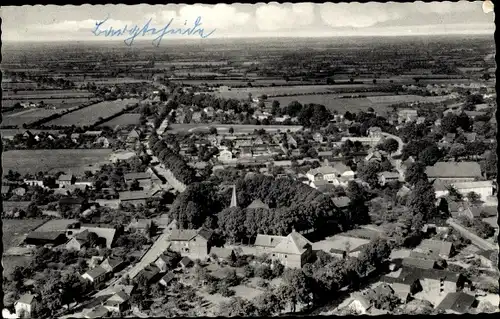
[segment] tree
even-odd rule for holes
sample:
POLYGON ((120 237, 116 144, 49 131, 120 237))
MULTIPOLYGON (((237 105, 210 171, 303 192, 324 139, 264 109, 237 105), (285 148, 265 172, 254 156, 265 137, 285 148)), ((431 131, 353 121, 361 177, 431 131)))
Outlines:
POLYGON ((467 152, 464 144, 454 143, 451 147, 449 151, 449 156, 453 157, 456 160, 454 161, 458 161, 458 157, 459 158, 466 155, 467 152))
POLYGON ((139 181, 136 179, 134 179, 130 186, 130 190, 132 191, 136 191, 141 189, 139 181))
POLYGON ((309 280, 305 275, 301 269, 286 269, 283 275, 283 281, 282 285, 278 288, 278 295, 281 300, 287 301, 292 304, 293 313, 295 310, 297 303, 309 304, 312 300, 311 299, 311 292, 312 294, 311 286, 309 280))
POLYGON ((481 196, 478 194, 472 191, 468 193, 467 192, 466 198, 472 203, 477 203, 481 201, 481 196))
POLYGON ((280 313, 284 309, 283 304, 276 294, 273 291, 267 290, 256 298, 255 297, 254 303, 257 310, 259 316, 273 316, 280 313))
POLYGON ((229 131, 230 134, 233 134, 234 132, 234 128, 232 127, 230 127, 228 131, 229 131))
POLYGON ((228 302, 224 302, 220 304, 218 314, 220 316, 230 317, 239 316, 243 317, 250 316, 257 316, 257 310, 255 306, 249 301, 240 297, 233 297, 228 302))
POLYGON ((95 247, 98 243, 99 238, 97 234, 93 232, 89 232, 87 236, 87 240, 88 242, 90 247, 95 247))
POLYGON ((217 135, 218 131, 217 132, 217 128, 213 127, 210 127, 209 132, 210 134, 217 135))
POLYGON ((446 133, 456 133, 459 126, 458 120, 458 116, 456 114, 450 113, 449 113, 441 119, 441 126, 442 130, 446 133))
POLYGON ((441 151, 437 145, 434 144, 426 148, 420 153, 418 157, 422 162, 424 164, 428 166, 432 166, 442 157, 442 153, 441 151))
POLYGON ((447 188, 448 192, 448 196, 454 200, 455 201, 462 201, 463 199, 463 195, 459 192, 458 191, 453 185, 449 185, 447 188))
POLYGON ((281 108, 280 110, 280 105, 279 101, 275 100, 272 103, 272 110, 271 112, 273 116, 276 116, 280 114, 281 108))
POLYGON ((357 174, 360 179, 366 182, 372 186, 374 186, 378 184, 378 175, 381 171, 381 167, 379 163, 374 161, 370 162, 365 162, 358 165, 357 170, 357 174))
POLYGON ((383 143, 382 143, 377 147, 382 150, 389 153, 393 153, 398 150, 399 146, 399 144, 395 139, 389 138, 387 139, 385 139, 383 143))
POLYGON ((368 265, 372 265, 378 267, 387 259, 388 259, 391 253, 391 248, 387 240, 383 238, 377 238, 366 245, 361 252, 359 256, 360 263, 363 263, 368 265))

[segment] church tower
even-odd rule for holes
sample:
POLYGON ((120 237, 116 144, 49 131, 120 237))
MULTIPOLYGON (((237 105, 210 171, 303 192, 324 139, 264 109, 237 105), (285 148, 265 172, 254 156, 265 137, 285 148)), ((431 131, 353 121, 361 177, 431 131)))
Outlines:
POLYGON ((231 201, 230 207, 232 208, 233 207, 237 207, 236 189, 236 187, 234 184, 233 187, 231 201))

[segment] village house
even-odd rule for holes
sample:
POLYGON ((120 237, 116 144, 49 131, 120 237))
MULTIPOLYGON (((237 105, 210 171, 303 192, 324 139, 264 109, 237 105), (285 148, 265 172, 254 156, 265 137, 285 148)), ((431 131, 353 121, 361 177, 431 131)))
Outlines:
MULTIPOLYGON (((105 242, 105 246, 110 249, 114 243, 115 238, 116 234, 116 229, 107 225, 91 224, 84 224, 82 225, 78 225, 78 227, 72 228, 66 230, 66 236, 72 238, 78 236, 78 234, 87 232, 90 233, 94 233, 105 242)), ((84 235, 79 235, 82 236, 84 235)))
POLYGON ((100 265, 100 266, 108 272, 116 272, 120 270, 124 266, 124 262, 121 258, 114 256, 110 256, 104 260, 100 265))
POLYGON ((171 255, 174 254, 168 250, 163 253, 156 259, 154 263, 160 270, 160 272, 164 272, 168 271, 170 266, 171 266, 172 261, 176 256, 171 255))
POLYGON ((185 269, 191 267, 193 265, 193 261, 188 257, 186 256, 181 259, 181 260, 178 264, 179 267, 183 269, 185 269))
POLYGON ((76 178, 74 182, 74 186, 84 186, 89 188, 93 188, 94 184, 93 180, 90 178, 82 177, 78 177, 80 178, 76 178))
POLYGON ((175 278, 175 274, 171 271, 167 273, 160 279, 159 283, 164 286, 169 286, 175 278))
POLYGON ((145 172, 140 172, 138 173, 128 173, 124 174, 124 179, 126 184, 130 187, 131 184, 136 180, 138 181, 139 185, 142 189, 148 189, 152 187, 152 182, 150 174, 149 174, 145 172))
POLYGON ((481 170, 479 163, 475 162, 438 162, 433 166, 427 166, 425 172, 429 179, 429 180, 438 179, 453 183, 466 182, 473 181, 482 177, 481 170))
POLYGON ((370 137, 382 137, 382 129, 379 127, 371 127, 367 130, 369 138, 370 137))
POLYGON ((377 137, 342 137, 340 143, 341 144, 346 143, 344 142, 350 141, 354 143, 359 141, 362 145, 366 145, 370 147, 374 147, 378 145, 383 139, 382 135, 377 137))
POLYGON ((309 170, 306 174, 307 178, 312 182, 314 182, 320 180, 324 180, 330 183, 334 183, 333 182, 337 177, 337 170, 336 170, 331 166, 322 166, 315 169, 313 169, 309 170))
POLYGON ((447 294, 443 300, 436 306, 436 309, 445 311, 445 313, 450 314, 461 314, 468 313, 471 308, 477 303, 475 296, 468 294, 464 292, 452 292, 447 294))
POLYGON ((232 152, 226 149, 225 150, 221 150, 219 153, 218 158, 219 161, 225 163, 223 162, 228 162, 233 160, 233 156, 232 152))
POLYGON ((98 266, 83 274, 82 277, 83 278, 90 281, 92 283, 96 284, 105 281, 107 278, 107 270, 100 266, 98 266))
POLYGON ((409 109, 403 109, 398 112, 398 122, 402 123, 411 122, 415 121, 418 117, 417 110, 409 109))
POLYGON ((146 200, 158 198, 160 193, 160 190, 154 189, 152 190, 129 191, 121 192, 119 192, 119 201, 124 204, 141 205, 139 204, 146 205, 146 200))
POLYGON ((252 202, 248 207, 247 205, 247 209, 269 209, 269 205, 265 204, 261 199, 256 199, 252 201, 252 202))
POLYGON ((270 258, 281 263, 286 267, 293 268, 301 268, 304 264, 308 262, 312 255, 312 243, 300 234, 294 230, 287 237, 279 236, 274 236, 258 234, 254 244, 259 250, 270 254, 270 258))
POLYGON ((173 229, 169 237, 170 245, 170 249, 174 251, 178 252, 184 255, 194 256, 201 259, 205 258, 208 256, 211 246, 212 232, 208 230, 202 229, 197 230, 193 229, 187 229, 181 230, 177 229, 173 229))
POLYGON ((75 250, 79 251, 83 248, 89 247, 89 243, 88 238, 89 233, 88 231, 84 231, 82 232, 77 234, 66 243, 65 247, 69 250, 75 250))
POLYGON ((23 181, 26 185, 31 186, 35 186, 44 187, 43 179, 24 179, 23 181))
POLYGON ((494 186, 492 181, 477 181, 461 182, 453 183, 441 180, 435 180, 433 184, 435 190, 436 198, 444 197, 449 195, 449 188, 453 187, 456 190, 467 200, 467 194, 473 192, 479 195, 481 201, 487 201, 488 198, 494 194, 494 186))
POLYGON ((139 272, 136 277, 137 278, 144 280, 148 283, 154 282, 156 278, 157 280, 158 275, 160 272, 159 268, 155 265, 153 264, 149 264, 151 265, 148 265, 139 272))
POLYGON ((129 143, 134 143, 140 139, 140 132, 134 129, 127 134, 126 142, 129 143))
POLYGON ((56 231, 51 231, 45 232, 39 231, 35 231, 28 234, 24 241, 25 244, 29 246, 43 246, 45 245, 56 246, 66 243, 67 239, 64 232, 56 231))
POLYGON ((74 183, 75 179, 76 178, 72 175, 60 175, 57 181, 58 184, 60 188, 71 185, 74 183))
POLYGON ((400 174, 396 172, 389 172, 385 171, 377 174, 379 183, 381 186, 385 186, 387 183, 391 182, 395 182, 399 181, 400 177, 400 174))
POLYGON ((103 306, 109 311, 111 312, 120 313, 128 309, 130 305, 129 306, 129 302, 130 296, 123 291, 119 291, 115 293, 108 299, 107 299, 103 306))
POLYGON ((144 235, 148 235, 148 234, 152 227, 152 220, 150 219, 141 219, 133 218, 129 225, 124 229, 127 231, 133 231, 138 232, 144 235))
POLYGON ((40 304, 38 300, 39 299, 37 295, 30 294, 28 293, 29 294, 24 294, 20 297, 18 301, 15 302, 14 306, 15 310, 15 314, 20 318, 31 318, 33 314, 37 311, 38 306, 40 306, 40 304))
POLYGON ((426 252, 428 251, 432 253, 434 252, 438 254, 440 258, 446 259, 450 258, 453 252, 453 247, 451 242, 444 241, 438 240, 424 239, 420 244, 415 250, 416 251, 426 252))

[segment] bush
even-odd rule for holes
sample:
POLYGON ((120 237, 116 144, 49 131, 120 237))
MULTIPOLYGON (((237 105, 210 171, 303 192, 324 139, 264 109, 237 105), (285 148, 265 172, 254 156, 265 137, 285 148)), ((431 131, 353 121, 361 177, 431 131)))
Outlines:
POLYGON ((269 266, 265 265, 261 265, 257 267, 255 271, 255 275, 256 277, 260 277, 264 279, 271 279, 273 275, 273 274, 269 266))
POLYGON ((244 276, 247 278, 253 278, 255 274, 255 271, 253 266, 247 265, 243 268, 244 274, 244 276))

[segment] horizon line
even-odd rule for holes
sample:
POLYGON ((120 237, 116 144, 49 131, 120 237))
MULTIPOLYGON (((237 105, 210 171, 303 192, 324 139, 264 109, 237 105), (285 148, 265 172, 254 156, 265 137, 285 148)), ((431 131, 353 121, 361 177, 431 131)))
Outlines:
MULTIPOLYGON (((493 36, 495 31, 474 31, 472 32, 448 33, 436 33, 432 34, 428 33, 414 33, 416 34, 409 33, 387 34, 382 35, 378 34, 346 35, 323 35, 315 36, 307 35, 285 36, 233 36, 204 38, 185 37, 177 38, 169 38, 169 40, 178 41, 182 41, 186 40, 193 41, 227 40, 225 39, 238 40, 263 39, 300 39, 309 38, 318 39, 341 38, 377 37, 381 38, 392 37, 426 37, 449 36, 464 36, 468 35, 481 36, 493 36)), ((98 40, 85 39, 85 40, 72 39, 66 40, 57 39, 45 40, 23 40, 3 39, 2 43, 28 43, 51 42, 115 42, 124 41, 120 38, 103 38, 98 40)), ((143 39, 137 39, 133 42, 139 43, 140 42, 150 42, 151 40, 141 38, 143 39)))

